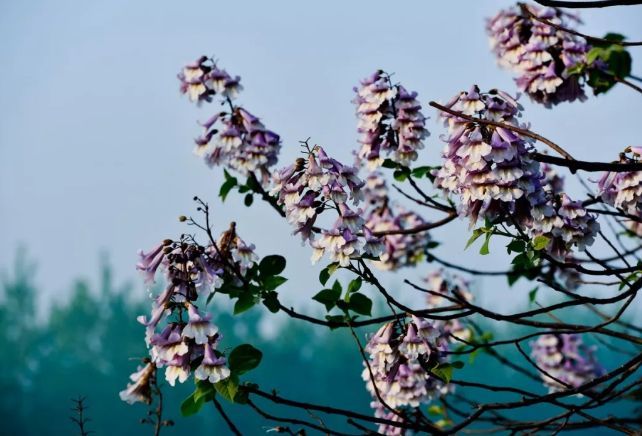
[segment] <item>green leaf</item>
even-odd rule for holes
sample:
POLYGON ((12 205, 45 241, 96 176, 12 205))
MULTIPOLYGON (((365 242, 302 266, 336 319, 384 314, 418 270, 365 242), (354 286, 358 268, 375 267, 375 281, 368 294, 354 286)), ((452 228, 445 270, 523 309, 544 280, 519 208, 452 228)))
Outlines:
POLYGON ((489 245, 490 239, 493 233, 493 229, 491 231, 486 233, 484 242, 481 247, 479 253, 482 255, 487 255, 490 253, 489 249, 489 245))
POLYGON ((598 58, 602 58, 604 55, 604 49, 599 47, 594 47, 587 53, 586 58, 586 63, 590 65, 594 63, 598 58))
POLYGON ((185 417, 191 416, 199 412, 205 402, 202 398, 198 401, 195 400, 195 393, 190 394, 181 404, 180 409, 181 415, 185 417))
POLYGON ((450 365, 454 368, 459 369, 463 368, 465 364, 461 361, 453 361, 450 365))
POLYGON ((438 247, 439 245, 440 247, 440 243, 436 241, 429 241, 425 246, 426 249, 433 249, 438 247))
POLYGON ((421 178, 425 176, 431 172, 432 168, 431 166, 421 166, 415 168, 411 171, 411 175, 416 178, 421 178))
POLYGON ((340 293, 338 294, 340 295, 342 291, 342 286, 338 280, 335 280, 334 284, 332 285, 332 289, 336 292, 340 293))
POLYGON ((191 416, 199 412, 203 405, 207 402, 212 400, 216 393, 212 384, 206 381, 198 381, 196 384, 196 388, 194 392, 185 399, 180 406, 181 415, 186 417, 191 416))
POLYGON ((428 413, 432 415, 443 415, 444 411, 444 409, 442 406, 438 405, 431 405, 428 409, 428 413))
POLYGON ((453 424, 452 420, 448 419, 440 419, 433 424, 439 428, 444 428, 453 424))
POLYGON ((382 162, 382 167, 389 169, 392 169, 397 168, 397 163, 396 163, 390 159, 385 159, 383 163, 382 162))
POLYGON ((253 194, 249 193, 245 195, 244 202, 245 206, 249 207, 252 205, 253 201, 253 194))
POLYGON ((596 69, 592 69, 589 73, 587 83, 593 90, 594 95, 598 95, 602 93, 605 93, 613 87, 617 83, 613 77, 601 71, 596 69))
POLYGON ((268 276, 270 277, 266 277, 263 281, 264 286, 266 290, 271 291, 275 289, 287 281, 288 279, 284 277, 280 276, 268 276))
POLYGON ((480 228, 478 228, 474 230, 472 235, 469 239, 466 244, 465 249, 469 248, 483 233, 484 235, 484 229, 480 228))
POLYGON ((277 313, 280 309, 280 304, 278 299, 278 295, 275 291, 270 291, 264 294, 263 304, 267 307, 269 311, 273 313, 277 313))
POLYGON ((196 389, 193 394, 194 396, 194 401, 197 402, 204 398, 205 398, 205 401, 209 401, 214 397, 216 392, 213 384, 206 380, 205 381, 199 380, 196 383, 196 389))
POLYGON ((510 254, 513 252, 517 252, 520 253, 525 251, 526 247, 526 245, 524 241, 516 239, 513 239, 507 246, 507 253, 510 254))
POLYGON ((533 247, 536 251, 540 251, 546 249, 550 242, 550 238, 547 237, 543 235, 538 235, 533 239, 531 243, 533 247))
POLYGON ((312 299, 325 305, 327 311, 330 311, 336 304, 341 295, 341 289, 337 290, 333 288, 331 289, 324 289, 317 293, 312 299))
POLYGON ((248 177, 246 181, 246 185, 249 189, 253 191, 258 192, 260 191, 260 186, 257 179, 253 176, 252 175, 248 177))
POLYGON ((453 367, 447 364, 446 365, 442 365, 432 369, 431 371, 437 376, 442 379, 447 383, 449 383, 452 378, 453 371, 453 367))
POLYGON ((261 351, 249 344, 243 344, 236 347, 230 354, 228 360, 230 369, 234 374, 239 375, 246 373, 255 368, 260 364, 263 355, 261 351))
POLYGON ((215 385, 216 391, 230 402, 234 402, 234 399, 238 391, 239 380, 236 374, 232 373, 229 377, 216 383, 215 385))
POLYGON ((360 278, 356 278, 349 283, 348 287, 347 292, 350 293, 358 292, 360 289, 362 285, 362 279, 360 278))
POLYGON ((219 191, 219 196, 222 200, 224 202, 227 196, 231 190, 232 189, 236 186, 236 180, 237 179, 233 178, 225 181, 221 186, 221 187, 219 191))
POLYGON ((539 287, 536 287, 529 291, 529 302, 531 303, 535 302, 536 297, 539 287))
POLYGON ((350 296, 349 305, 349 309, 357 313, 364 315, 370 316, 372 308, 372 301, 368 297, 364 295, 359 293, 355 293, 350 296))
POLYGON ((283 256, 277 255, 269 255, 262 259, 259 265, 259 270, 262 277, 274 276, 279 274, 285 269, 286 265, 286 260, 283 256))
POLYGON ((583 63, 580 62, 566 69, 564 72, 567 76, 576 75, 582 75, 584 74, 587 67, 587 64, 583 63))
POLYGON ((325 285, 329 279, 332 274, 338 269, 339 265, 339 264, 335 262, 336 263, 332 263, 327 266, 322 270, 321 271, 319 275, 319 280, 322 285, 325 285))
POLYGON ((609 49, 609 56, 607 62, 609 71, 613 73, 616 77, 620 78, 624 78, 629 76, 631 72, 631 68, 632 60, 630 54, 626 51, 618 47, 618 49, 613 48, 609 49))
MULTIPOLYGON (((343 315, 326 315, 325 319, 329 322, 334 323, 342 323, 345 321, 346 317, 343 315)), ((335 327, 329 327, 332 329, 337 328, 335 327)))
POLYGON ((403 167, 400 169, 398 169, 393 172, 393 177, 396 181, 403 182, 407 179, 410 174, 410 172, 409 168, 403 167))
POLYGON ((245 292, 239 297, 234 306, 233 313, 235 315, 242 313, 248 310, 253 307, 256 303, 255 296, 247 292, 245 292))

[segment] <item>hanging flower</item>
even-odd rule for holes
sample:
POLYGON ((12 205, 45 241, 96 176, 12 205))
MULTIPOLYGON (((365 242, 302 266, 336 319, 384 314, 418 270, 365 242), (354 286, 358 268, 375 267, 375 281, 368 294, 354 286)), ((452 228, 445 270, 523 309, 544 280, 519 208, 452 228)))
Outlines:
POLYGON ((548 387, 550 392, 562 391, 569 388, 576 388, 602 375, 605 371, 597 362, 593 354, 594 350, 583 344, 579 334, 548 334, 540 336, 536 341, 531 343, 533 357, 538 366, 548 374, 541 374, 544 384, 548 387))
MULTIPOLYGON (((581 204, 572 200, 564 193, 559 191, 560 180, 552 174, 545 175, 539 164, 530 157, 535 148, 520 135, 507 128, 469 121, 449 113, 440 113, 449 129, 449 136, 444 138, 447 144, 442 154, 444 162, 441 168, 435 172, 435 185, 446 193, 459 196, 460 202, 458 209, 460 216, 469 217, 472 226, 479 218, 490 221, 502 221, 511 226, 518 226, 532 237, 543 235, 552 240, 547 249, 554 257, 563 258, 573 249, 582 250, 592 244, 599 228, 595 217, 587 213, 581 204)), ((453 110, 485 120, 522 127, 517 121, 521 108, 515 99, 502 91, 494 90, 483 93, 474 85, 470 91, 461 93, 446 105, 453 110)))
POLYGON ((487 22, 486 30, 489 36, 491 47, 496 56, 500 65, 515 72, 518 76, 515 80, 520 89, 529 95, 531 99, 548 107, 565 101, 586 100, 579 75, 567 73, 570 68, 586 62, 586 55, 590 48, 585 39, 542 22, 546 21, 567 28, 572 28, 579 20, 574 16, 555 8, 542 8, 532 5, 524 5, 503 10, 487 22))
POLYGON ((149 379, 152 369, 165 368, 165 378, 173 387, 176 382, 183 383, 188 379, 197 362, 202 359, 194 374, 197 379, 208 379, 213 382, 229 377, 229 370, 225 365, 225 357, 216 350, 221 337, 218 327, 211 323, 211 314, 202 314, 197 307, 197 301, 211 296, 212 290, 223 285, 226 279, 238 286, 239 274, 243 277, 258 261, 253 244, 246 244, 236 233, 236 227, 233 223, 215 242, 207 246, 198 245, 192 237, 183 235, 179 241, 166 240, 145 254, 141 252, 141 259, 137 266, 148 282, 153 282, 155 273, 163 272, 166 288, 151 301, 151 315, 138 317, 139 322, 146 326, 146 341, 150 348, 150 362, 148 366, 131 376, 133 382, 121 394, 122 399, 130 403, 136 401, 151 402, 149 379))
POLYGON ((205 345, 204 352, 204 357, 201 364, 197 368, 195 371, 195 378, 201 380, 209 380, 210 383, 216 383, 230 376, 230 370, 225 366, 226 360, 224 357, 216 357, 212 348, 210 345, 205 345))
POLYGON ((215 96, 219 97, 221 104, 225 104, 229 109, 216 113, 202 124, 203 132, 196 140, 195 154, 203 157, 209 166, 223 165, 243 175, 258 172, 260 182, 267 183, 269 176, 268 168, 276 163, 280 147, 280 136, 267 128, 258 118, 244 108, 234 105, 232 101, 242 89, 239 76, 232 77, 226 71, 219 68, 214 60, 203 56, 195 62, 187 65, 178 76, 181 86, 181 92, 188 95, 189 99, 199 104, 204 101, 212 102, 215 96))
POLYGON ((148 362, 145 366, 139 367, 137 371, 129 376, 132 383, 127 384, 127 388, 119 393, 121 400, 131 404, 137 402, 141 402, 146 404, 150 404, 152 400, 151 384, 152 378, 156 370, 155 366, 152 362, 148 362))
MULTIPOLYGON (((365 350, 369 355, 369 360, 361 375, 373 399, 371 406, 375 409, 375 416, 382 417, 394 412, 387 409, 388 405, 398 413, 405 407, 415 408, 430 401, 434 396, 447 392, 447 385, 430 374, 425 368, 435 366, 446 361, 447 344, 444 333, 429 321, 413 316, 406 325, 391 322, 383 325, 368 341, 365 350), (380 395, 385 404, 383 404, 377 399, 380 395)), ((380 425, 379 432, 386 434, 399 434, 391 427, 380 425)))
POLYGON ((422 149, 424 145, 423 141, 429 134, 425 127, 426 118, 421 111, 421 106, 417 100, 417 92, 408 92, 402 85, 393 85, 388 75, 382 71, 378 71, 361 81, 361 86, 353 89, 357 95, 353 101, 357 109, 359 141, 362 145, 358 153, 359 157, 365 159, 369 169, 373 170, 382 165, 385 155, 390 155, 392 160, 403 165, 408 165, 417 158, 417 150, 422 149))

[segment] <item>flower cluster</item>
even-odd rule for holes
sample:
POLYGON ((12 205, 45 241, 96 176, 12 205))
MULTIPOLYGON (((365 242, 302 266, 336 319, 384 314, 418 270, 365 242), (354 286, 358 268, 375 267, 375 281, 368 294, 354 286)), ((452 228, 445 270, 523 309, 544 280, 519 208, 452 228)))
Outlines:
MULTIPOLYGON (((547 249, 549 253, 558 258, 568 261, 575 261, 570 253, 573 246, 581 251, 592 244, 599 229, 599 225, 595 216, 589 214, 580 202, 572 200, 564 191, 564 180, 550 165, 544 164, 540 168, 542 172, 542 186, 543 194, 538 205, 534 204, 532 221, 529 229, 531 236, 543 235, 549 238, 551 242, 547 249)), ((573 281, 577 279, 576 274, 570 271, 559 271, 565 282, 574 286, 573 281)))
MULTIPOLYGON (((555 264, 549 263, 544 268, 543 274, 551 277, 556 276, 566 289, 573 291, 578 288, 582 279, 582 275, 574 268, 561 268, 555 264)), ((554 198, 560 195, 564 192, 564 178, 558 174, 554 167, 546 163, 539 165, 543 175, 543 187, 547 198, 554 198)), ((564 263, 577 263, 577 260, 573 254, 569 252, 563 259, 564 263)))
POLYGON ((549 106, 566 101, 582 100, 586 98, 578 75, 567 74, 568 69, 585 62, 587 53, 590 48, 584 39, 567 32, 557 29, 546 22, 567 28, 574 22, 580 21, 575 17, 556 8, 540 8, 530 4, 501 11, 487 23, 487 32, 489 36, 492 50, 497 57, 500 65, 511 69, 519 75, 516 79, 517 86, 535 101, 549 106))
MULTIPOLYGON (((202 313, 197 306, 198 299, 206 299, 230 277, 237 281, 258 261, 253 245, 247 245, 236 235, 235 226, 221 235, 217 243, 204 247, 185 237, 179 241, 165 240, 147 253, 141 252, 137 269, 143 273, 147 282, 153 282, 159 268, 164 272, 166 287, 153 301, 150 317, 140 316, 137 321, 146 326, 146 342, 150 349, 151 365, 155 368, 165 368, 165 378, 172 387, 177 380, 182 383, 188 378, 193 368, 195 378, 215 383, 228 377, 230 373, 224 355, 216 349, 222 336, 211 320, 211 315, 202 313)), ((134 383, 121 393, 121 398, 127 402, 146 401, 147 396, 141 394, 141 387, 149 378, 148 367, 131 376, 134 383)))
POLYGON ((331 260, 338 262, 343 266, 347 266, 352 258, 365 254, 375 257, 379 256, 383 250, 382 240, 374 236, 362 217, 362 208, 355 209, 364 198, 363 190, 364 183, 357 175, 357 168, 344 165, 327 155, 321 147, 308 148, 308 158, 298 160, 293 164, 273 174, 273 188, 270 194, 278 196, 278 203, 284 206, 286 217, 289 223, 295 227, 294 233, 299 235, 315 249, 311 261, 316 262, 325 254, 329 254, 331 260), (331 229, 319 229, 315 224, 320 214, 329 209, 334 209, 339 215, 331 229), (315 237, 317 232, 322 233, 320 238, 315 237))
POLYGON ((268 173, 267 168, 275 164, 280 148, 280 136, 266 128, 258 118, 245 109, 234 105, 232 101, 241 89, 239 76, 233 78, 224 70, 219 69, 214 61, 203 56, 194 63, 187 65, 178 77, 181 82, 181 91, 187 94, 190 99, 199 103, 203 101, 211 102, 215 95, 220 96, 222 104, 227 104, 229 110, 216 113, 202 124, 203 132, 195 141, 196 145, 195 153, 204 158, 209 166, 223 165, 245 175, 257 171, 261 172, 262 179, 266 181, 268 173))
POLYGON ((219 68, 213 60, 205 56, 202 56, 195 61, 186 65, 178 75, 180 83, 180 91, 188 96, 191 101, 199 103, 204 101, 211 102, 213 97, 218 94, 224 98, 234 99, 243 88, 240 84, 240 76, 232 77, 224 70, 219 68))
MULTIPOLYGON (((561 180, 552 174, 544 175, 538 162, 530 158, 529 153, 534 149, 520 135, 508 129, 470 121, 448 113, 441 113, 449 129, 449 137, 445 138, 447 144, 443 152, 444 164, 435 174, 435 185, 448 193, 459 194, 461 203, 458 209, 460 215, 469 217, 472 224, 480 218, 491 221, 504 220, 510 215, 509 225, 518 225, 532 237, 540 235, 549 237, 552 241, 547 250, 557 257, 564 257, 574 247, 581 250, 592 243, 599 228, 595 217, 589 214, 581 203, 573 201, 565 194, 559 191, 561 180)), ((470 91, 462 93, 449 102, 448 107, 469 116, 477 116, 480 120, 497 121, 518 127, 516 117, 520 116, 520 107, 514 98, 500 91, 494 90, 483 94, 474 85, 470 91)))
POLYGON ((541 336, 535 341, 531 343, 532 351, 532 356, 539 368, 549 374, 541 374, 544 384, 549 388, 550 392, 562 391, 568 388, 576 388, 602 375, 604 371, 595 359, 592 348, 583 344, 580 336, 576 334, 547 334, 541 336))
POLYGON ((426 246, 430 239, 427 231, 401 233, 405 230, 410 230, 418 228, 427 223, 421 216, 391 201, 388 195, 388 188, 385 180, 379 172, 373 172, 367 177, 364 189, 365 206, 365 225, 374 232, 389 232, 381 237, 383 244, 383 252, 380 257, 373 265, 382 270, 395 270, 404 266, 414 265, 422 259, 426 246))
POLYGON ((423 141, 429 134, 425 127, 426 118, 421 111, 421 106, 417 100, 417 92, 408 92, 402 85, 393 85, 390 80, 390 76, 380 70, 360 82, 360 88, 353 88, 357 95, 353 101, 356 106, 356 112, 358 119, 358 125, 359 141, 362 145, 358 155, 367 161, 368 169, 373 170, 380 166, 384 160, 383 154, 390 155, 392 160, 403 165, 407 165, 417 159, 417 150, 424 147, 423 141))
MULTIPOLYGON (((442 154, 445 160, 441 168, 435 172, 435 185, 446 192, 459 195, 460 199, 459 215, 469 217, 473 223, 480 217, 491 220, 510 214, 518 219, 529 216, 532 203, 539 204, 542 195, 540 165, 529 157, 530 145, 520 136, 505 128, 470 122, 460 117, 441 112, 449 131, 449 136, 443 139, 447 142, 442 154)), ((516 117, 520 115, 521 106, 510 96, 502 91, 494 90, 482 94, 477 86, 473 86, 468 92, 462 92, 447 104, 450 109, 483 120, 496 121, 517 126, 516 117)))
MULTIPOLYGON (((642 171, 635 171, 633 172, 615 172, 617 173, 606 172, 600 179, 598 183, 599 192, 603 201, 612 206, 621 210, 630 215, 641 218, 637 220, 633 219, 626 221, 630 231, 637 235, 642 235, 642 171)), ((627 147, 621 155, 621 161, 625 163, 640 162, 642 157, 642 147, 627 147), (632 156, 630 159, 626 154, 630 152, 632 156)))
POLYGON ((530 235, 535 236, 542 235, 548 237, 551 241, 547 249, 549 253, 558 258, 565 258, 570 250, 574 247, 581 251, 593 244, 596 235, 599 230, 599 225, 595 216, 588 213, 581 202, 572 200, 563 192, 559 197, 554 198, 533 209, 533 217, 530 235))
POLYGON ((642 208, 642 171, 636 171, 634 172, 627 172, 607 173, 600 179, 599 184, 600 193, 603 200, 607 203, 629 214, 636 215, 640 215, 642 208))
MULTIPOLYGON (((371 404, 377 417, 389 417, 390 408, 395 409, 395 415, 399 414, 399 408, 407 407, 416 408, 421 404, 429 402, 435 395, 447 392, 447 385, 429 373, 426 368, 433 368, 439 364, 444 363, 446 358, 447 343, 444 337, 444 333, 428 320, 412 316, 411 320, 402 326, 397 322, 391 322, 384 325, 370 338, 365 350, 370 356, 361 376, 374 400, 371 404), (379 401, 379 397, 384 401, 379 401)), ((393 427, 380 426, 379 432, 386 434, 397 434, 393 427)))
POLYGON ((606 173, 599 182, 602 199, 607 203, 619 209, 624 210, 624 212, 638 218, 636 219, 627 219, 623 220, 631 233, 642 237, 642 212, 640 196, 642 193, 642 172, 630 172, 606 173))

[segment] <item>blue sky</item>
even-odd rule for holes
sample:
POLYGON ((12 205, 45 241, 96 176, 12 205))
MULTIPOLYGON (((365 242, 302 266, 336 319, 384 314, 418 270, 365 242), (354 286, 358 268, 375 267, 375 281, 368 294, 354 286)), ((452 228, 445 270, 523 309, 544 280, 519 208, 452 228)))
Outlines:
MULTIPOLYGON (((179 95, 176 74, 183 64, 202 54, 214 54, 230 73, 241 75, 245 89, 239 101, 283 137, 282 163, 288 163, 297 153, 297 141, 309 137, 339 158, 348 159, 356 141, 352 86, 378 67, 393 73, 407 88, 418 91, 422 102, 446 99, 476 82, 483 88, 499 87, 515 93, 510 74, 497 68, 484 33, 484 19, 511 2, 462 0, 442 2, 413 1, 235 2, 205 1, 184 2, 32 0, 0 3, 0 142, 0 270, 11 266, 18 246, 24 245, 38 265, 36 280, 46 290, 45 301, 62 297, 71 280, 79 275, 95 279, 100 251, 108 252, 119 279, 135 278, 136 249, 150 247, 158 240, 185 231, 175 217, 192 212, 192 197, 197 194, 215 204, 215 222, 223 228, 234 218, 244 239, 254 242, 263 255, 279 250, 290 255, 290 298, 312 294, 303 288, 317 270, 309 267, 309 252, 291 235, 288 226, 265 207, 246 209, 238 196, 220 206, 215 198, 222 171, 209 169, 192 154, 192 138, 198 134, 197 120, 207 119, 214 107, 195 108, 179 95)), ((531 121, 534 130, 557 141, 579 158, 613 160, 626 145, 642 145, 639 128, 642 98, 624 87, 583 104, 564 104, 553 111, 525 102, 525 119, 531 121)), ((600 35, 615 30, 640 40, 642 7, 582 12, 585 33, 600 35)), ((468 226, 462 222, 437 235, 450 244, 440 252, 479 266, 501 268, 502 256, 479 257, 475 252, 462 254, 468 226)), ((442 145, 437 137, 444 131, 434 120, 434 111, 426 110, 433 119, 428 126, 432 133, 421 163, 434 164, 442 145)), ((634 62, 634 72, 642 75, 642 64, 634 62)), ((430 268, 424 265, 416 274, 424 275, 430 268)), ((400 283, 397 277, 387 277, 389 284, 400 283)))

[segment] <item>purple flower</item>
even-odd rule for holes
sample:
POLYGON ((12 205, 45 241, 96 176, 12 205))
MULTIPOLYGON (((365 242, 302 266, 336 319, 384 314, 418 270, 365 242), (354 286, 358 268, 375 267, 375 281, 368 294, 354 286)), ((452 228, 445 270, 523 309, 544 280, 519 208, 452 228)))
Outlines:
POLYGON ((385 404, 398 410, 403 407, 415 408, 430 401, 436 395, 447 392, 447 385, 424 370, 429 358, 432 365, 446 362, 447 343, 443 331, 427 320, 415 317, 405 325, 395 322, 384 324, 375 335, 371 337, 364 350, 369 354, 369 360, 362 373, 362 377, 373 399, 371 405, 375 410, 375 416, 381 416, 385 407, 378 400, 380 395, 385 404))
POLYGON ((188 343, 183 339, 181 326, 169 324, 162 333, 154 336, 151 341, 153 347, 151 352, 153 361, 160 364, 171 361, 176 357, 186 355, 189 351, 188 343))
POLYGON ((254 251, 255 249, 255 244, 246 245, 242 240, 238 239, 235 247, 231 251, 233 260, 239 263, 242 275, 248 269, 258 262, 258 257, 254 251))
POLYGON ((576 388, 602 375, 604 371, 594 358, 593 349, 583 344, 580 335, 574 334, 549 334, 540 336, 536 341, 531 343, 533 357, 538 366, 548 374, 541 374, 544 384, 548 387, 550 392, 562 391, 569 388, 576 388))
POLYGON ((194 373, 196 379, 203 380, 209 380, 210 383, 216 383, 230 376, 230 370, 225 366, 226 360, 224 357, 216 357, 215 353, 210 345, 206 344, 204 348, 204 357, 200 365, 196 369, 194 373))
POLYGON ((361 86, 354 89, 357 94, 353 102, 356 106, 356 113, 359 121, 357 127, 360 137, 361 148, 358 153, 359 157, 366 160, 369 169, 373 170, 382 165, 384 158, 383 153, 391 155, 391 159, 403 165, 408 165, 417 158, 417 150, 424 148, 423 141, 429 134, 425 127, 426 118, 421 111, 421 106, 416 99, 417 92, 408 92, 402 85, 392 85, 388 76, 382 71, 378 71, 361 81, 361 86))
POLYGON ((202 345, 208 343, 210 339, 218 333, 218 328, 210 322, 211 318, 209 314, 204 316, 200 314, 193 304, 188 305, 189 321, 183 329, 182 334, 183 338, 192 338, 196 344, 202 345))
MULTIPOLYGON (((447 144, 442 154, 444 162, 441 168, 434 172, 435 185, 447 193, 459 196, 460 202, 458 209, 460 216, 469 217, 472 226, 479 218, 492 221, 503 220, 510 226, 517 225, 531 237, 545 236, 552 240, 546 249, 555 256, 563 259, 573 248, 581 250, 592 244, 599 227, 594 216, 587 214, 581 204, 573 201, 561 191, 562 187, 561 181, 552 174, 546 175, 538 163, 530 158, 529 153, 535 149, 520 135, 505 128, 470 122, 449 113, 441 113, 449 129, 449 137, 442 138, 447 144)), ((465 113, 474 113, 481 119, 519 126, 517 120, 521 108, 515 99, 500 91, 494 90, 484 93, 475 86, 469 91, 462 93, 447 104, 455 111, 465 113)))
POLYGON ((200 103, 204 101, 211 102, 214 96, 218 95, 222 103, 230 106, 228 111, 218 112, 202 124, 203 132, 196 140, 195 154, 203 157, 209 166, 223 165, 244 175, 258 171, 262 182, 266 182, 269 175, 268 168, 276 163, 280 147, 280 136, 265 127, 258 118, 242 107, 234 106, 231 102, 242 89, 239 76, 232 77, 224 70, 220 69, 212 59, 203 56, 194 63, 187 65, 178 76, 181 83, 181 90, 193 101, 200 103))
POLYGON ((136 264, 136 269, 142 271, 144 275, 146 283, 154 283, 154 277, 158 268, 161 264, 164 258, 164 249, 166 244, 163 242, 153 248, 146 254, 141 250, 139 251, 140 261, 136 264))
MULTIPOLYGON (((548 107, 565 101, 586 100, 578 75, 567 74, 569 68, 586 62, 586 55, 590 48, 584 39, 553 27, 533 18, 517 6, 506 10, 502 10, 494 17, 488 21, 486 29, 490 39, 492 50, 497 57, 499 65, 514 71, 519 76, 515 79, 519 88, 528 94, 532 100, 543 104, 548 107)), ((540 8, 533 5, 522 6, 535 16, 566 28, 572 28, 571 22, 577 22, 577 18, 558 9, 550 8, 540 8)))
POLYGON ((165 373, 165 377, 167 381, 171 386, 175 386, 176 379, 181 383, 185 382, 189 376, 190 372, 190 362, 189 355, 177 355, 172 359, 165 363, 166 368, 165 373))

